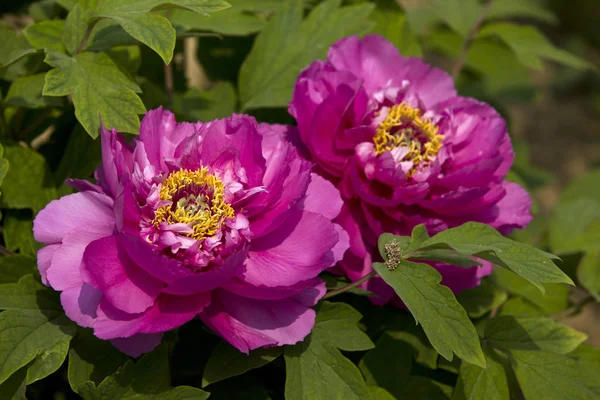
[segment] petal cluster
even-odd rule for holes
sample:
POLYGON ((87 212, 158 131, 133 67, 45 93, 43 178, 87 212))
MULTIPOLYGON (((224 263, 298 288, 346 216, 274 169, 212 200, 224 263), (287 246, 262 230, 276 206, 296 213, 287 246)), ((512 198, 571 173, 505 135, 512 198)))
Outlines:
POLYGON ((96 337, 109 340, 124 352, 136 356, 157 346, 164 332, 178 327, 197 316, 210 328, 243 352, 259 347, 292 344, 302 340, 314 326, 315 313, 311 308, 325 293, 325 285, 316 275, 340 260, 348 246, 348 235, 333 221, 343 205, 338 191, 330 182, 311 172, 312 164, 301 157, 287 139, 293 127, 259 124, 251 117, 240 115, 205 123, 177 123, 171 113, 158 109, 149 112, 142 121, 140 135, 129 143, 115 131, 101 130, 103 163, 96 171, 97 184, 76 180, 69 183, 80 191, 52 202, 33 221, 35 239, 47 245, 38 253, 38 264, 44 283, 61 292, 61 301, 67 315, 81 326, 93 328, 96 337))
MULTIPOLYGON (((408 235, 417 224, 425 224, 430 234, 471 221, 486 223, 505 233, 525 226, 530 220, 530 198, 522 187, 505 179, 514 157, 505 122, 497 112, 487 104, 457 95, 452 79, 442 70, 431 67, 418 58, 403 57, 393 45, 379 36, 367 36, 362 39, 351 37, 340 40, 330 48, 327 59, 312 63, 298 78, 289 111, 297 120, 299 136, 311 159, 317 163, 320 173, 338 187, 344 199, 344 206, 337 220, 350 235, 350 249, 340 264, 342 272, 352 279, 357 280, 372 270, 371 263, 377 255, 376 244, 378 236, 385 232, 408 235)), ((443 275, 443 283, 456 292, 478 285, 481 277, 492 272, 490 264, 468 269, 441 264, 433 264, 443 275)), ((402 305, 393 290, 379 279, 373 279, 362 286, 378 294, 374 302, 382 304, 390 301, 402 305)))

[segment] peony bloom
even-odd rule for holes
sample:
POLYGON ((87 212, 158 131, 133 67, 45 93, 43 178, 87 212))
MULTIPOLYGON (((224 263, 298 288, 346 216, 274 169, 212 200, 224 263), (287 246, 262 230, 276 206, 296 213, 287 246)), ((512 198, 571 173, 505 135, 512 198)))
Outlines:
MULTIPOLYGON (((362 39, 351 37, 340 40, 330 48, 327 60, 313 62, 298 78, 289 111, 296 118, 300 139, 324 176, 337 186, 344 199, 344 206, 337 220, 350 235, 350 248, 340 265, 344 273, 352 280, 357 280, 372 270, 371 262, 377 255, 376 243, 379 235, 386 232, 408 236, 415 225, 424 223, 430 234, 471 221, 486 223, 505 233, 524 226, 530 221, 530 199, 526 191, 515 183, 504 180, 514 157, 505 122, 496 111, 487 104, 468 98, 457 96, 452 80, 444 71, 429 66, 419 59, 402 57, 394 46, 379 36, 367 36, 362 39)), ((491 273, 491 265, 467 269, 443 264, 433 264, 443 276, 443 283, 456 292, 478 285, 482 276, 491 273)), ((377 277, 362 286, 378 295, 374 302, 381 305, 390 301, 402 305, 393 290, 377 277)))
POLYGON ((38 265, 44 283, 61 292, 61 302, 68 317, 83 327, 92 327, 97 337, 109 340, 125 353, 136 357, 159 344, 163 332, 176 328, 197 316, 215 332, 243 352, 263 346, 279 346, 298 342, 308 335, 314 325, 315 313, 311 308, 324 294, 325 285, 316 275, 340 259, 348 246, 348 236, 333 222, 343 205, 337 189, 321 177, 311 174, 312 164, 300 157, 295 148, 284 139, 289 127, 259 124, 251 117, 239 115, 206 123, 177 123, 171 113, 158 109, 149 112, 142 121, 140 135, 129 144, 115 131, 101 130, 103 164, 95 171, 98 184, 74 180, 70 184, 80 191, 52 202, 37 215, 34 224, 35 239, 47 245, 38 253, 38 265))

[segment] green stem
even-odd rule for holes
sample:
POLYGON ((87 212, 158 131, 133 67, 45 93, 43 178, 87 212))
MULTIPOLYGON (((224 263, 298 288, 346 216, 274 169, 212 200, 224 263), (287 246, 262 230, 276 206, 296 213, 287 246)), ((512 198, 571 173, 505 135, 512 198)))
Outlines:
POLYGON ((341 288, 330 291, 326 293, 323 299, 327 299, 334 296, 347 291, 358 286, 372 278, 377 275, 376 271, 371 271, 370 273, 364 276, 358 280, 354 282, 352 282, 345 286, 341 288))
POLYGON ((459 54, 459 57, 456 62, 452 70, 452 76, 454 80, 456 80, 466 61, 469 49, 472 43, 475 39, 478 32, 485 20, 485 18, 489 11, 490 11, 493 0, 488 0, 484 7, 482 8, 481 12, 463 44, 459 54))
POLYGON ((92 22, 92 23, 88 25, 84 34, 84 36, 77 49, 75 53, 75 55, 79 54, 80 53, 84 50, 86 44, 90 36, 92 31, 96 24, 96 22, 92 22))

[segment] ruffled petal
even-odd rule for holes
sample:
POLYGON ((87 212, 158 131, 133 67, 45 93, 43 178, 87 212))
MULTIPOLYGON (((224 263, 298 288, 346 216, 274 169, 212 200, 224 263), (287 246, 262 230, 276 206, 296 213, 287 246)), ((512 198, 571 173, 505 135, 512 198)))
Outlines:
POLYGON ((290 286, 286 286, 270 287, 262 285, 258 286, 251 285, 238 279, 231 280, 221 287, 227 291, 244 297, 262 300, 278 300, 296 296, 301 296, 304 298, 311 298, 314 305, 325 293, 325 286, 323 281, 319 278, 314 278, 309 280, 300 282, 290 286))
POLYGON ((333 224, 323 216, 305 211, 298 211, 289 217, 283 225, 268 235, 251 242, 251 247, 249 252, 245 270, 241 275, 242 280, 252 285, 278 286, 289 285, 315 277, 324 269, 333 265, 334 261, 332 249, 338 244, 339 236, 333 224))
POLYGON ((62 243, 59 248, 55 251, 50 268, 46 272, 47 280, 54 289, 60 291, 75 287, 79 287, 82 285, 81 268, 81 264, 84 252, 87 246, 92 242, 98 239, 112 235, 115 227, 114 223, 108 224, 97 224, 72 230, 63 239, 62 243))
POLYGON ((197 125, 189 123, 177 123, 174 115, 170 112, 160 107, 157 109, 148 111, 141 122, 139 139, 144 144, 149 163, 159 170, 167 170, 165 160, 173 158, 177 146, 186 138, 191 136, 199 129, 197 125))
POLYGON ((165 285, 150 275, 133 263, 123 250, 119 248, 116 236, 111 236, 94 241, 87 246, 83 258, 86 275, 91 279, 90 283, 104 294, 105 300, 109 302, 115 307, 125 312, 134 313, 142 312, 151 307, 165 285))
POLYGON ((112 207, 114 201, 109 197, 101 193, 86 191, 88 192, 75 193, 50 202, 44 209, 39 212, 34 221, 34 225, 33 230, 36 241, 47 244, 60 243, 65 235, 69 232, 77 228, 91 226, 99 224, 105 224, 114 223, 114 219, 112 207))
POLYGON ((68 317, 82 327, 91 327, 95 321, 96 317, 96 311, 102 298, 102 292, 87 283, 82 283, 81 285, 72 287, 63 291, 60 296, 61 300, 61 304, 67 316, 68 317))
POLYGON ((42 282, 45 285, 49 285, 47 278, 47 270, 51 267, 52 258, 55 252, 60 248, 60 244, 52 244, 45 247, 37 251, 37 261, 38 269, 40 273, 42 282))
POLYGON ((201 320, 210 327, 236 348, 245 353, 260 347, 276 345, 276 346, 291 345, 303 340, 310 332, 314 325, 316 313, 301 302, 293 299, 285 299, 273 301, 251 299, 239 296, 219 289, 215 294, 210 306, 200 314, 201 320))
POLYGON ((343 203, 339 192, 332 183, 318 175, 313 173, 304 200, 302 208, 307 211, 322 215, 331 220, 335 219, 337 217, 341 210, 343 203))
POLYGON ((164 293, 183 295, 188 295, 196 293, 210 291, 222 285, 226 282, 231 279, 242 271, 244 267, 244 262, 247 252, 242 250, 230 255, 224 260, 222 264, 205 272, 198 272, 191 276, 175 280, 164 289, 164 293))
POLYGON ((531 198, 527 191, 518 184, 506 181, 501 184, 507 194, 481 217, 476 217, 478 221, 489 224, 504 234, 508 234, 514 229, 522 229, 533 219, 530 211, 532 204, 531 198))
POLYGON ((174 329, 184 324, 192 319, 211 302, 211 293, 201 293, 189 296, 176 296, 161 294, 151 308, 142 313, 132 314, 124 312, 112 306, 110 302, 103 300, 97 310, 97 319, 94 325, 94 334, 101 339, 111 339, 121 337, 129 337, 139 333, 160 333, 174 329))
POLYGON ((125 338, 112 339, 111 342, 117 349, 131 357, 135 358, 156 348, 160 343, 162 339, 162 333, 157 334, 140 334, 125 338))

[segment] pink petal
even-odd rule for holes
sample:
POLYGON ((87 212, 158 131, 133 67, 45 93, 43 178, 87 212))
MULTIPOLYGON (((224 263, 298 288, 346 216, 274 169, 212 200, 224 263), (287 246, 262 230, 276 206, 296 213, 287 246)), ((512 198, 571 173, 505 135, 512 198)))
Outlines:
POLYGON ((152 350, 157 347, 160 343, 163 335, 162 334, 139 334, 126 338, 111 339, 111 343, 118 349, 131 357, 136 358, 143 354, 152 350))
POLYGON ((77 228, 90 226, 98 224, 106 224, 114 222, 113 209, 112 211, 113 200, 104 194, 88 191, 87 192, 75 193, 50 202, 44 209, 39 212, 34 221, 34 226, 33 230, 36 241, 47 244, 60 243, 65 235, 72 230, 77 228))
POLYGON ((123 250, 119 249, 116 236, 110 236, 95 241, 88 245, 85 251, 83 260, 87 274, 91 279, 90 283, 101 291, 105 295, 105 300, 110 302, 113 306, 125 312, 134 313, 142 312, 151 307, 164 286, 163 282, 157 280, 133 263, 123 250))
POLYGON ((45 285, 49 285, 47 278, 47 270, 50 268, 53 255, 60 246, 60 244, 53 244, 45 247, 37 251, 37 261, 38 269, 40 273, 42 282, 45 285))
POLYGON ((310 305, 314 305, 324 294, 324 282, 319 278, 314 278, 309 280, 300 282, 290 286, 269 287, 267 286, 254 286, 237 279, 232 280, 226 283, 222 288, 227 291, 244 297, 262 300, 278 300, 296 296, 301 296, 304 298, 313 298, 310 305))
POLYGON ((303 205, 304 210, 312 212, 316 214, 320 214, 329 219, 332 220, 337 217, 341 210, 343 203, 339 192, 332 183, 328 181, 316 174, 312 173, 311 176, 311 180, 307 190, 303 205))
POLYGON ((283 225, 268 235, 252 241, 245 270, 240 279, 252 285, 280 286, 289 285, 315 277, 324 269, 333 265, 334 259, 332 250, 339 241, 339 236, 333 224, 323 216, 305 211, 298 211, 289 217, 283 225))
POLYGON ((162 170, 166 170, 165 159, 169 159, 173 157, 177 146, 186 138, 191 136, 199 129, 195 124, 185 123, 178 124, 175 119, 174 115, 170 112, 160 107, 157 109, 148 111, 141 122, 139 139, 145 146, 149 162, 156 168, 162 170))
POLYGON ((250 350, 266 346, 275 346, 291 345, 303 340, 310 332, 314 325, 316 312, 299 302, 291 299, 285 299, 274 301, 250 299, 220 290, 217 290, 210 306, 200 314, 201 319, 210 327, 231 344, 246 354, 250 350))
POLYGON ((47 280, 54 289, 59 291, 82 286, 81 268, 81 264, 84 252, 87 246, 94 241, 112 235, 115 227, 113 222, 108 224, 97 224, 75 229, 66 234, 59 248, 55 251, 50 268, 46 271, 47 280))
POLYGON ((142 313, 130 314, 117 309, 104 299, 97 310, 97 319, 94 325, 94 331, 96 336, 103 339, 111 339, 119 337, 129 337, 139 333, 160 333, 174 329, 184 324, 192 319, 211 302, 211 293, 202 293, 189 296, 176 296, 161 294, 152 307, 142 313))
POLYGON ((166 287, 163 292, 166 293, 180 295, 190 295, 196 293, 204 292, 212 290, 222 285, 226 282, 231 279, 243 270, 244 264, 246 257, 246 251, 242 250, 228 256, 221 265, 205 272, 197 272, 192 276, 184 277, 175 281, 166 287))
POLYGON ((96 311, 102 298, 102 292, 87 283, 84 283, 79 286, 75 286, 65 290, 61 294, 61 303, 66 314, 72 321, 83 327, 91 327, 95 321, 96 317, 96 311))
POLYGON ((139 238, 128 234, 120 234, 117 239, 124 250, 126 250, 129 257, 136 265, 143 269, 149 274, 155 278, 170 285, 178 280, 183 280, 196 276, 193 272, 183 266, 180 262, 175 259, 159 254, 150 246, 146 242, 139 238))

